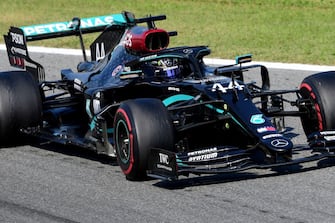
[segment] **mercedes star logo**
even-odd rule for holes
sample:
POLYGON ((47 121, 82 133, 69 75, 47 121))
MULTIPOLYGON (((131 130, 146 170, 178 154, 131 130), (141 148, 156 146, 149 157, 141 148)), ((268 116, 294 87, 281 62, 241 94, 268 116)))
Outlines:
POLYGON ((289 144, 287 140, 283 139, 274 139, 276 140, 272 140, 271 143, 272 146, 279 148, 285 147, 289 144))

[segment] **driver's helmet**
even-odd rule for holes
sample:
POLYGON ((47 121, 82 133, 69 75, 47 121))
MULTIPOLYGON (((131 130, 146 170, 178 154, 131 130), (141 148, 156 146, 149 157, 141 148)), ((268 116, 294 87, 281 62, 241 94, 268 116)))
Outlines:
POLYGON ((164 78, 172 79, 176 78, 180 78, 181 74, 181 70, 179 66, 178 61, 176 58, 164 58, 157 61, 155 61, 153 65, 156 67, 155 74, 157 76, 164 78))

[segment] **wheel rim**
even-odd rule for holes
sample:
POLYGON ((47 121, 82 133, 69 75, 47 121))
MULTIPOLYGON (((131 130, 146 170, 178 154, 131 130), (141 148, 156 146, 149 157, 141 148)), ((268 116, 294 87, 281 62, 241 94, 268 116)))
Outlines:
POLYGON ((129 131, 126 122, 122 120, 121 120, 117 123, 116 130, 116 144, 119 158, 122 163, 126 164, 129 162, 130 158, 130 142, 129 131))
POLYGON ((307 117, 302 117, 303 124, 304 130, 306 134, 307 135, 315 131, 322 131, 324 128, 323 119, 320 106, 317 102, 317 100, 316 96, 312 90, 312 88, 309 84, 305 83, 304 82, 301 86, 301 91, 305 93, 302 94, 305 95, 306 99, 310 99, 310 103, 306 106, 308 113, 307 117))

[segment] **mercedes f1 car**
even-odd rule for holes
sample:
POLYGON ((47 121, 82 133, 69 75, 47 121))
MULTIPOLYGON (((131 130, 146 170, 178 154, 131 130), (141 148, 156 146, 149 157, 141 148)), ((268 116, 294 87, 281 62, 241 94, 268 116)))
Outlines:
POLYGON ((332 97, 335 93, 335 71, 317 73, 305 78, 298 89, 288 90, 270 90, 270 79, 266 66, 249 63, 252 59, 249 54, 236 57, 236 63, 222 66, 210 66, 204 62, 204 57, 210 54, 210 49, 205 46, 185 46, 168 48, 170 38, 178 33, 174 31, 168 32, 155 26, 156 21, 166 19, 165 15, 136 18, 131 12, 82 19, 76 17, 70 22, 65 22, 10 28, 8 34, 4 36, 10 64, 19 69, 0 73, 0 133, 1 141, 14 136, 19 132, 62 144, 69 144, 93 150, 100 154, 116 157, 119 165, 128 179, 137 180, 150 176, 171 180, 191 174, 215 174, 239 171, 251 168, 271 168, 324 159, 335 156, 335 101, 332 97), (27 47, 27 42, 64 36, 78 36, 83 50, 83 62, 78 63, 77 70, 62 69, 59 80, 45 80, 44 67, 30 57, 27 47), (283 121, 287 116, 299 117, 308 140, 305 147, 297 147, 283 131, 285 127, 283 121), (101 32, 90 46, 91 60, 87 59, 83 38, 85 33, 101 32), (254 69, 260 76, 260 82, 245 82, 245 74, 254 69), (295 156, 301 150, 311 151, 308 155, 303 157, 295 156), (293 100, 285 96, 294 94, 293 100))

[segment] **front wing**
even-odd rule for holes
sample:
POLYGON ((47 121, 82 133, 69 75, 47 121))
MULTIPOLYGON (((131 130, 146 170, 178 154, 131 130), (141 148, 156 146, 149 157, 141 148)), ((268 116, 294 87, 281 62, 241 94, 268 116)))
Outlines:
POLYGON ((242 171, 254 168, 255 169, 267 169, 304 163, 335 157, 335 131, 323 131, 312 134, 308 137, 309 145, 294 146, 291 160, 283 160, 272 162, 270 161, 275 159, 270 159, 266 162, 257 162, 252 158, 255 151, 254 149, 243 149, 235 147, 219 146, 197 150, 190 152, 181 152, 177 153, 157 148, 152 149, 148 164, 148 176, 165 180, 177 180, 179 176, 187 176, 190 174, 221 174, 242 171))

